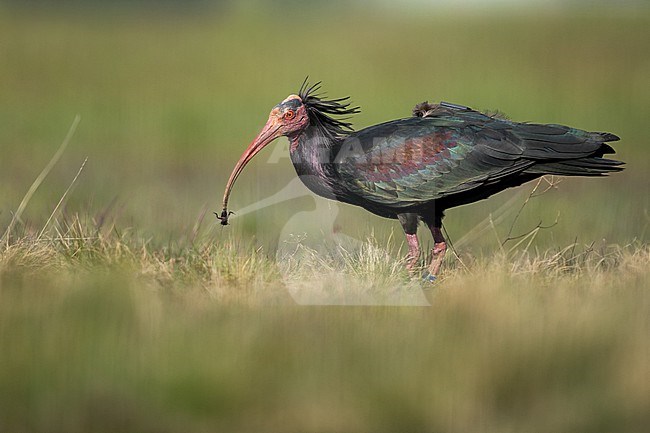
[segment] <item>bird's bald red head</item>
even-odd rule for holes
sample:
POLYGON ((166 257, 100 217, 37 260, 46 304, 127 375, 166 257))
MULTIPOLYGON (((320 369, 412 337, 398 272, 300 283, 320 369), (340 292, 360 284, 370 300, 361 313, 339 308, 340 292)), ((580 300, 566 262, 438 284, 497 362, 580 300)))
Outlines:
POLYGON ((262 130, 245 151, 231 173, 224 195, 223 204, 225 210, 229 196, 232 187, 235 181, 247 163, 267 145, 280 136, 295 136, 303 132, 310 123, 307 110, 301 98, 297 95, 290 95, 272 109, 265 125, 262 130))
POLYGON ((307 109, 303 103, 302 99, 298 95, 292 94, 286 98, 271 111, 268 122, 275 121, 281 125, 281 135, 290 136, 300 133, 309 125, 309 121, 307 109))

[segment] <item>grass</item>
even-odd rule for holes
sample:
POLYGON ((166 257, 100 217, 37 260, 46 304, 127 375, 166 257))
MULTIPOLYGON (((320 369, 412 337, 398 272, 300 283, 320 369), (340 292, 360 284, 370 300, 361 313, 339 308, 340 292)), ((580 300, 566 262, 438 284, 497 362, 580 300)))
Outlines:
POLYGON ((432 285, 409 279, 402 267, 389 264, 376 240, 367 240, 360 248, 327 258, 306 248, 294 250, 298 268, 233 239, 218 243, 199 238, 193 246, 157 248, 131 234, 97 229, 75 217, 65 232, 52 239, 19 238, 0 251, 0 341, 4 348, 0 373, 0 421, 6 431, 214 431, 469 431, 643 431, 649 420, 648 342, 650 307, 648 288, 650 250, 647 245, 588 247, 572 246, 555 251, 468 257, 449 263, 440 282, 432 285), (317 299, 356 304, 370 296, 386 306, 332 307, 295 305, 306 299, 305 290, 317 299), (429 308, 410 306, 417 291, 429 308), (300 272, 287 280, 284 265, 300 272))
POLYGON ((0 81, 0 233, 8 232, 0 244, 0 430, 10 432, 177 432, 249 431, 282 432, 415 431, 446 432, 642 432, 650 425, 650 329, 648 219, 649 160, 647 146, 649 22, 648 10, 550 10, 531 13, 391 12, 337 7, 290 12, 243 7, 211 13, 178 15, 123 12, 44 13, 25 9, 1 8, 0 81), (349 95, 365 110, 353 120, 356 128, 407 115, 416 102, 441 99, 485 109, 501 109, 514 119, 565 124, 620 134, 617 157, 629 163, 625 172, 602 179, 566 179, 543 195, 526 200, 531 184, 449 212, 444 224, 459 256, 450 253, 434 286, 410 277, 402 266, 405 250, 398 226, 351 207, 315 199, 290 182, 295 176, 287 158, 268 162, 277 149, 262 153, 236 184, 231 203, 237 214, 226 229, 212 218, 233 163, 264 120, 269 108, 295 90, 306 74, 323 81, 330 96, 349 95), (74 136, 63 140, 77 113, 81 118, 74 136), (55 152, 61 140, 68 144, 65 153, 55 152))

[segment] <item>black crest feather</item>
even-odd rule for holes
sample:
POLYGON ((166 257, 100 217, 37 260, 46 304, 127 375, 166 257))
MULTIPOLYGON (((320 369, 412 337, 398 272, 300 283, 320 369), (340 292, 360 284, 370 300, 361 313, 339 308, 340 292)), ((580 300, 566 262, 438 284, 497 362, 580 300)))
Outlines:
POLYGON ((325 95, 318 93, 321 86, 321 82, 310 85, 306 77, 301 86, 298 94, 307 109, 311 124, 317 127, 331 139, 339 139, 353 131, 351 123, 345 121, 350 117, 336 119, 330 116, 348 115, 355 114, 360 112, 360 107, 350 107, 349 97, 333 99, 325 99, 325 95))

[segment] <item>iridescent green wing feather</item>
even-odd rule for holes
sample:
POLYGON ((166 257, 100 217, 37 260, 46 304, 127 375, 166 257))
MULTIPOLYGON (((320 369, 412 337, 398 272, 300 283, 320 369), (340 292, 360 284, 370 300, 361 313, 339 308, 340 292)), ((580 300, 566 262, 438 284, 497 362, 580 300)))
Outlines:
POLYGON ((351 135, 342 143, 336 162, 341 180, 349 191, 373 202, 396 207, 408 207, 479 187, 484 184, 521 171, 532 165, 532 161, 522 159, 523 150, 510 135, 511 124, 472 111, 459 115, 454 113, 432 117, 416 117, 389 122, 365 129, 351 135))

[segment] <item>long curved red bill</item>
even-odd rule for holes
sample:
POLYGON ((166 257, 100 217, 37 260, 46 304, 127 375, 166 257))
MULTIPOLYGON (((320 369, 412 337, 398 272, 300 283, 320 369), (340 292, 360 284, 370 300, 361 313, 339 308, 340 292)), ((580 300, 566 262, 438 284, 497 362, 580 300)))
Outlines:
POLYGON ((233 170, 230 176, 225 189, 223 198, 221 215, 216 215, 221 221, 221 225, 227 225, 230 212, 228 211, 227 206, 230 194, 233 186, 238 177, 250 160, 266 146, 281 135, 280 128, 281 125, 276 120, 275 116, 271 115, 265 126, 255 139, 251 143, 242 155, 233 170))

